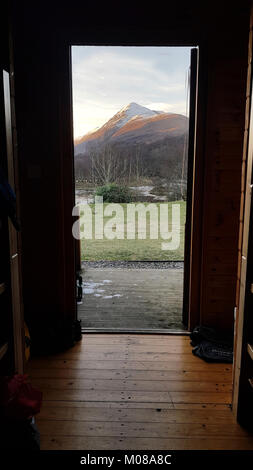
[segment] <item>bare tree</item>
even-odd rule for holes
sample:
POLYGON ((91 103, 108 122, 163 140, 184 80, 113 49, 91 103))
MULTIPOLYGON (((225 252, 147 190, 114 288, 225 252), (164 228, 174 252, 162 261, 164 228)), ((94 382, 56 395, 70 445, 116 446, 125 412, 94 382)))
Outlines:
POLYGON ((122 181, 126 177, 128 168, 128 164, 127 159, 122 157, 112 146, 107 145, 98 151, 93 149, 90 154, 91 166, 91 178, 94 183, 105 184, 122 181))
POLYGON ((138 182, 145 172, 144 161, 143 162, 142 150, 140 146, 133 148, 130 155, 129 154, 127 160, 128 182, 134 181, 138 182))

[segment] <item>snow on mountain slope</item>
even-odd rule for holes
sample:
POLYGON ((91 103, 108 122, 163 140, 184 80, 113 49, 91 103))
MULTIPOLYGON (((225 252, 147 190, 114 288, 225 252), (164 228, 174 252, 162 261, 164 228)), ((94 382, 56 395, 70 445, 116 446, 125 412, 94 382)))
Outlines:
POLYGON ((112 139, 115 140, 118 138, 122 139, 124 135, 129 139, 135 137, 141 137, 146 138, 151 141, 153 137, 157 140, 159 134, 162 139, 165 133, 175 136, 184 134, 187 130, 188 124, 188 120, 185 116, 176 114, 168 114, 164 113, 164 114, 155 115, 150 118, 145 119, 137 117, 133 118, 129 121, 122 127, 113 134, 112 139))
POLYGON ((123 108, 110 119, 100 128, 83 136, 82 138, 75 142, 75 154, 83 154, 87 149, 87 144, 94 144, 98 145, 102 142, 110 140, 116 141, 135 140, 139 138, 149 142, 159 140, 164 137, 166 132, 175 135, 181 135, 185 133, 188 125, 188 118, 182 115, 177 114, 165 113, 152 110, 133 102, 123 108))
POLYGON ((133 102, 128 105, 122 108, 112 119, 119 117, 118 124, 121 127, 127 123, 128 121, 137 116, 142 118, 146 118, 151 117, 157 115, 157 112, 151 110, 147 108, 136 103, 133 102))

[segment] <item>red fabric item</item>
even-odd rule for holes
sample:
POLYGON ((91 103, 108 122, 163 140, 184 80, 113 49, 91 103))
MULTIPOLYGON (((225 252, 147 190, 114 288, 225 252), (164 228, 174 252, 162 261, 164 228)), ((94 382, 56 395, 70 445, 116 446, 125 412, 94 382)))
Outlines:
POLYGON ((42 401, 42 392, 33 388, 31 384, 27 381, 28 377, 27 375, 16 374, 16 375, 9 377, 3 377, 1 385, 1 406, 2 406, 4 415, 9 418, 22 419, 30 418, 39 412, 41 407, 42 401))

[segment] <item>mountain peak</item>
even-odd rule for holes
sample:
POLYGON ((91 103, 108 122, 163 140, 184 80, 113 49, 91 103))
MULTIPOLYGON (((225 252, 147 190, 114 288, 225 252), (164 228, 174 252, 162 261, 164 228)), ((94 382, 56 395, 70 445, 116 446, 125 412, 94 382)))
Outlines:
POLYGON ((131 102, 120 110, 120 112, 130 112, 133 114, 142 116, 143 115, 149 115, 154 114, 154 111, 151 110, 146 107, 142 106, 135 102, 131 102))
POLYGON ((131 119, 134 118, 148 118, 156 115, 156 112, 149 109, 148 108, 138 104, 139 103, 132 102, 120 109, 120 111, 114 116, 118 121, 118 125, 122 126, 123 125, 131 119))
POLYGON ((130 103, 123 108, 124 109, 130 109, 128 108, 135 106, 133 107, 140 106, 140 104, 139 106, 136 102, 132 102, 130 103))
POLYGON ((139 104, 135 102, 132 102, 130 103, 124 107, 123 106, 122 110, 133 109, 141 109, 143 108, 148 109, 144 107, 145 106, 139 105, 139 104))

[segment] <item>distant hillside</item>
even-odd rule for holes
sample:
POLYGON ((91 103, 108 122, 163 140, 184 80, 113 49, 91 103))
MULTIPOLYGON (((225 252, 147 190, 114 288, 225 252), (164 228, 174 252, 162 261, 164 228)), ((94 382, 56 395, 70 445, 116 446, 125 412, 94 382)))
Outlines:
MULTIPOLYGON (((181 178, 183 157, 186 153, 188 126, 188 118, 180 114, 166 113, 149 109, 136 103, 130 103, 117 113, 100 128, 88 133, 75 141, 75 171, 78 178, 102 180, 100 182, 127 178, 130 180, 131 171, 133 179, 141 174, 151 177, 161 177, 174 182, 181 178)), ((187 168, 186 164, 185 173, 187 168)))
POLYGON ((135 103, 131 103, 123 108, 117 113, 106 123, 100 128, 83 136, 75 141, 75 155, 86 153, 90 147, 102 145, 109 142, 113 144, 148 144, 163 140, 164 138, 185 135, 188 129, 188 118, 179 114, 165 113, 148 109, 135 103))

